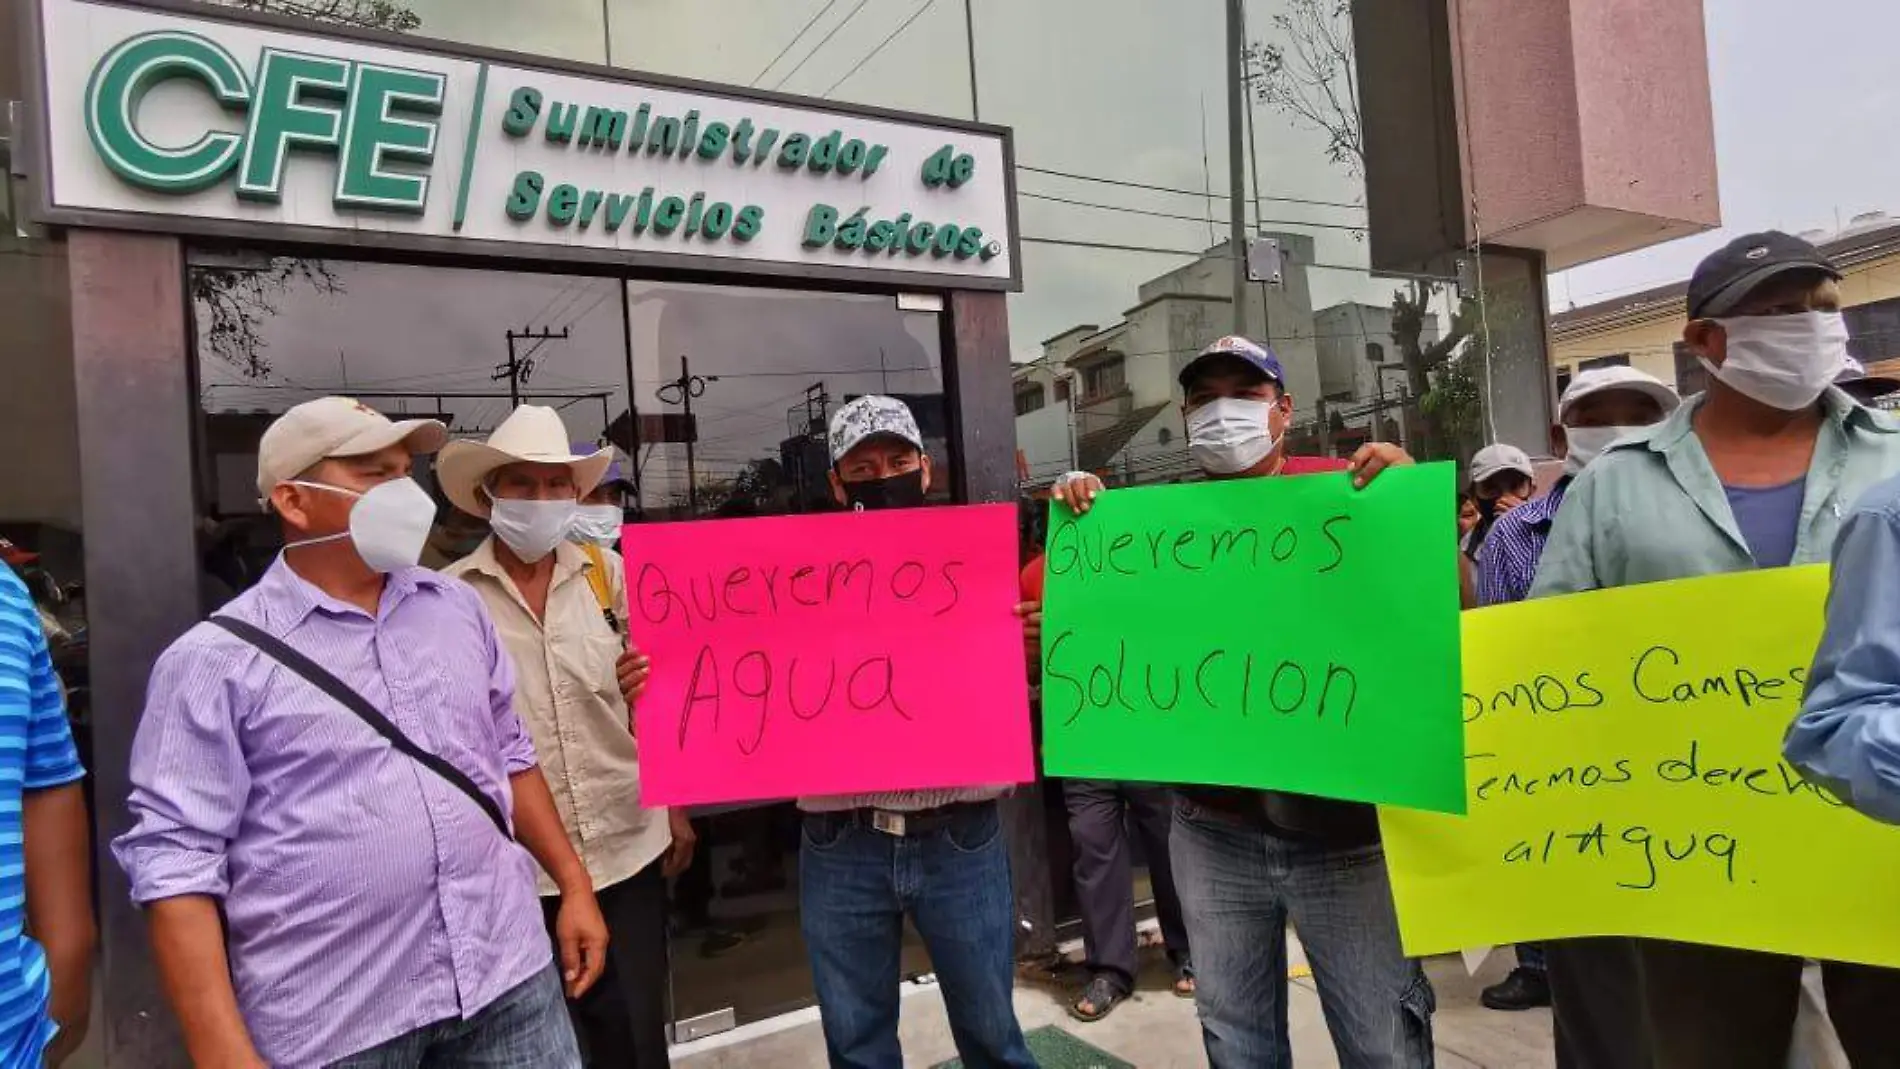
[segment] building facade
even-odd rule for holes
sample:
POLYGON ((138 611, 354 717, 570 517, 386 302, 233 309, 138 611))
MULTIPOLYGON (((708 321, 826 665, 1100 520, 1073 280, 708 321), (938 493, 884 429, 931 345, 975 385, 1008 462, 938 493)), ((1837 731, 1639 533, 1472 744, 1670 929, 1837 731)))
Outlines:
MULTIPOLYGON (((1706 387, 1706 374, 1681 340, 1686 322, 1687 278, 1669 284, 1563 311, 1552 318, 1552 375, 1558 391, 1578 371, 1620 364, 1635 367, 1675 385, 1685 396, 1706 387)), ((1874 373, 1893 375, 1900 371, 1900 272, 1900 222, 1881 211, 1856 216, 1842 230, 1806 230, 1799 235, 1815 244, 1839 266, 1844 276, 1840 284, 1845 316, 1851 334, 1850 353, 1874 373)))
MULTIPOLYGON (((1238 328, 1276 346, 1310 425, 1302 449, 1343 447, 1345 433, 1318 406, 1347 388, 1332 347, 1341 309, 1368 309, 1366 347, 1392 336, 1402 290, 1428 349, 1482 319, 1486 399, 1468 418, 1526 436, 1549 420, 1544 270, 1713 224, 1713 155, 1681 131, 1709 106, 1701 55, 1680 45, 1631 84, 1602 77, 1625 0, 1449 1, 1244 0, 1236 36, 1221 5, 1117 0, 927 0, 901 7, 731 0, 230 0, 0 0, 0 360, 0 437, 17 461, 0 471, 0 534, 36 552, 72 642, 59 652, 91 778, 98 843, 125 829, 126 760, 150 665, 165 645, 267 565, 279 547, 248 486, 261 428, 294 403, 333 392, 483 436, 520 401, 558 406, 574 440, 618 446, 637 488, 631 519, 658 522, 822 508, 824 420, 844 401, 874 391, 908 398, 940 464, 940 501, 1005 501, 1066 465, 1123 470, 1124 482, 1186 473, 1175 373, 1200 345, 1238 328), (338 80, 370 70, 393 110, 352 109, 355 151, 319 129, 255 146, 244 119, 271 43, 316 54, 338 80), (1498 147, 1536 140, 1581 97, 1625 98, 1671 105, 1652 116, 1615 108, 1627 145, 1673 141, 1670 167, 1632 183, 1659 155, 1618 154, 1615 173, 1526 174, 1498 147), (182 29, 213 41, 210 80, 133 78, 107 61, 141 32, 182 29), (1515 107, 1517 42, 1555 40, 1567 63, 1541 67, 1537 107, 1515 107), (905 227, 902 248, 850 239, 852 220, 905 227), (779 134, 775 167, 757 167, 740 123, 779 134), (123 95, 86 92, 98 70, 125 81, 123 95), (1237 88, 1225 73, 1230 44, 1248 57, 1237 88), (1261 275, 1235 287, 1242 257, 1261 275)), ((810 979, 796 934, 794 842, 783 807, 704 814, 708 922, 677 936, 672 996, 680 1040, 811 1004, 810 979)), ((93 1024, 107 1066, 182 1065, 137 914, 115 863, 98 853, 102 1007, 93 1024)), ((1057 803, 1032 785, 1010 803, 1021 912, 1039 950, 1068 911, 1057 803)), ((1456 364, 1402 366, 1352 386, 1416 400, 1456 364)), ((1643 19, 1700 25, 1700 0, 1645 0, 1643 19)), ((1451 435, 1400 420, 1402 438, 1429 459, 1451 435)), ((1555 162, 1581 158, 1599 130, 1564 128, 1555 162)), ((907 947, 906 973, 929 972, 920 947, 907 947)))

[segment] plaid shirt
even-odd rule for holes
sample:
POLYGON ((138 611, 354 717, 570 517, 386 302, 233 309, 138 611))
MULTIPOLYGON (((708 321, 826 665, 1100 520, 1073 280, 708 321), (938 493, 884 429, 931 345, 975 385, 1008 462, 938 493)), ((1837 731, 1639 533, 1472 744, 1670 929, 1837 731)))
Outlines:
POLYGON ((1529 594, 1543 550, 1571 479, 1567 476, 1554 485, 1546 496, 1524 504, 1497 519, 1483 542, 1479 555, 1477 596, 1481 607, 1523 601, 1529 594))

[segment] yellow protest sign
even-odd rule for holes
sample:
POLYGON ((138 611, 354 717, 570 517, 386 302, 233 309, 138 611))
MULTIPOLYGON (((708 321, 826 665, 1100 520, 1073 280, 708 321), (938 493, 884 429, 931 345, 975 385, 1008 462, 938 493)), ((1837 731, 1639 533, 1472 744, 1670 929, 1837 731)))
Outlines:
POLYGON ((1442 953, 1478 945, 1593 935, 1652 937, 1900 967, 1900 829, 1865 818, 1809 784, 1780 759, 1780 741, 1798 709, 1823 617, 1827 572, 1818 567, 1763 571, 1618 589, 1466 612, 1463 633, 1468 816, 1382 808, 1381 820, 1405 948, 1411 954, 1442 953))

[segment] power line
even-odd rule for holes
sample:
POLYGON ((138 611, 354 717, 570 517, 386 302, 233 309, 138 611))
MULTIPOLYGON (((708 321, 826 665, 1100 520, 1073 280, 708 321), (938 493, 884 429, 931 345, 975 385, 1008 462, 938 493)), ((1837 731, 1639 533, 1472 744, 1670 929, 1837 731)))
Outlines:
MULTIPOLYGON (((1192 190, 1037 167, 1024 164, 1016 164, 1017 171, 1081 181, 1208 199, 1226 199, 1228 194, 1214 192, 1210 190, 1192 190)), ((1360 210, 1366 210, 1363 204, 1292 197, 1265 195, 1261 199, 1271 201, 1360 210)))
MULTIPOLYGON (((1232 255, 1214 253, 1203 250, 1194 250, 1069 239, 1024 234, 1019 236, 1020 242, 1101 250, 1223 260, 1232 259, 1232 255)), ((1300 261, 1289 261, 1299 267, 1344 271, 1360 274, 1372 274, 1371 269, 1364 265, 1345 265, 1300 261)), ((1435 281, 1453 282, 1452 278, 1435 279, 1435 281)), ((1388 274, 1380 277, 1412 277, 1388 274)))
MULTIPOLYGON (((1073 206, 1121 212, 1158 218, 1201 223, 1205 222, 1205 216, 1193 216, 1106 204, 1026 191, 1018 190, 1018 196, 1073 206)), ((1362 226, 1276 219, 1255 219, 1255 227, 1271 225, 1339 230, 1360 233, 1367 233, 1367 228, 1362 226)))
POLYGON ((915 22, 928 10, 933 6, 936 0, 926 0, 923 4, 909 17, 876 46, 863 58, 820 95, 828 97, 860 70, 915 22))
POLYGON ((859 0, 858 4, 841 20, 833 28, 793 69, 775 83, 774 89, 781 88, 839 33, 867 4, 869 0, 859 0))
POLYGON ((541 307, 537 312, 527 318, 529 322, 546 319, 548 311, 556 305, 564 302, 576 288, 582 287, 590 280, 584 276, 571 278, 561 284, 553 295, 541 307))
POLYGON ((830 0, 810 19, 806 21, 780 51, 748 84, 755 87, 764 77, 796 44, 799 40, 839 2, 839 0, 830 0))
POLYGON ((792 371, 765 371, 740 373, 722 372, 720 378, 727 379, 793 377, 802 377, 836 375, 863 377, 884 374, 935 371, 939 370, 938 365, 926 365, 880 368, 864 367, 796 370, 792 371))

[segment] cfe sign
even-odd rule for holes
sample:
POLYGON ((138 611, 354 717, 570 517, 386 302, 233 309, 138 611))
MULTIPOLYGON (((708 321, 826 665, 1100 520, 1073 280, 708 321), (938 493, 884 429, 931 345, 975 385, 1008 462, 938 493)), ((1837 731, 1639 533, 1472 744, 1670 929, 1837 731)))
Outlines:
POLYGON ((421 214, 427 202, 447 83, 445 75, 265 47, 252 72, 216 40, 188 31, 156 31, 131 38, 110 51, 93 70, 85 101, 85 127, 101 159, 126 183, 162 193, 190 193, 213 186, 236 169, 238 197, 272 204, 282 200, 287 157, 294 147, 335 158, 335 206, 421 214), (173 147, 157 144, 140 131, 138 117, 148 91, 173 78, 198 83, 224 110, 244 119, 243 131, 210 130, 189 144, 173 147), (393 170, 388 164, 399 161, 417 165, 414 171, 393 170))
POLYGON ((40 221, 331 246, 371 246, 514 260, 575 261, 991 289, 1020 287, 1007 129, 692 84, 243 13, 166 0, 35 0, 41 154, 35 168, 40 221))

